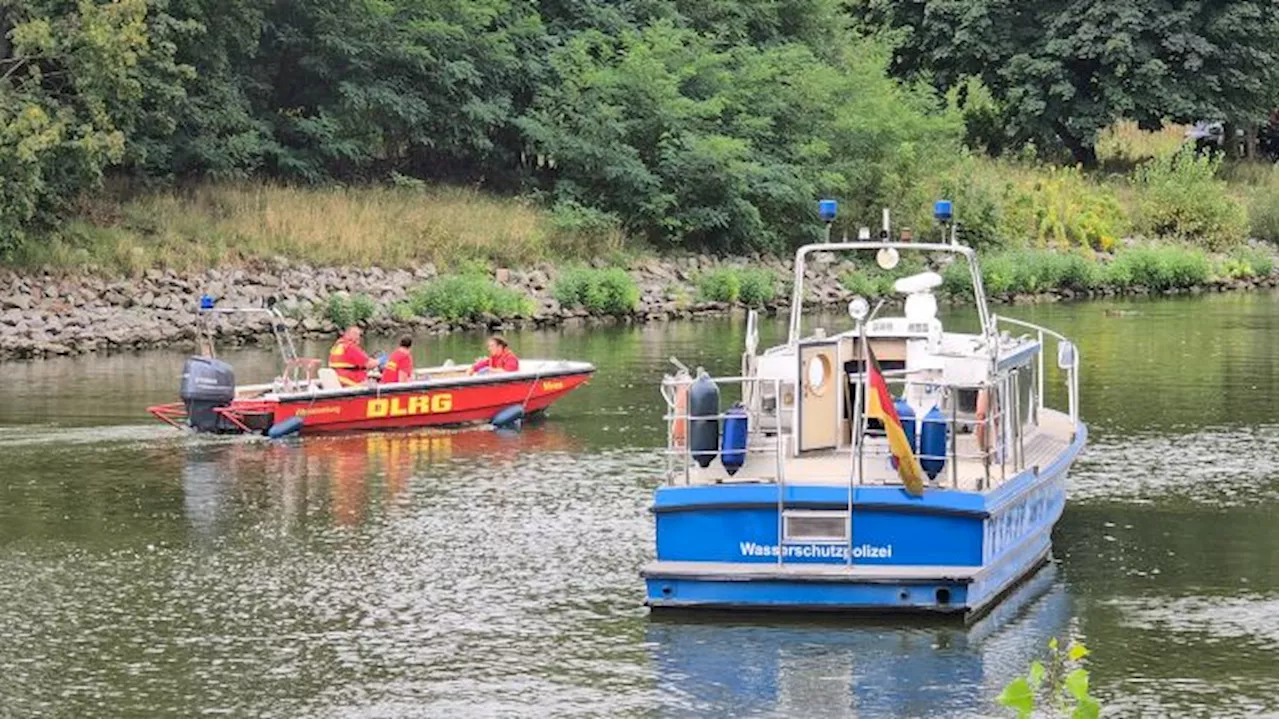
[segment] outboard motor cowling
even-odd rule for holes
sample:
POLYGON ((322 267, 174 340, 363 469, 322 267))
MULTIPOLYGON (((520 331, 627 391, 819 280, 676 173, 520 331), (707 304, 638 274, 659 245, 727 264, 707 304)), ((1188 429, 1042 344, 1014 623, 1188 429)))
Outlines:
POLYGON ((229 364, 210 357, 194 356, 188 358, 184 367, 180 389, 180 397, 187 409, 189 426, 198 431, 218 431, 220 427, 219 416, 213 409, 229 405, 235 397, 235 379, 233 369, 229 364))

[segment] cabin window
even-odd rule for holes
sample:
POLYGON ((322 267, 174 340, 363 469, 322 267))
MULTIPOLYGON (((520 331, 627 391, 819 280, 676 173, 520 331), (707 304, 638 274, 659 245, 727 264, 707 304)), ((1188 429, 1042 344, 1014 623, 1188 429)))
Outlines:
POLYGON ((807 365, 807 380, 809 392, 816 396, 822 396, 826 392, 828 381, 832 373, 832 365, 830 359, 824 355, 818 355, 811 358, 807 365))
POLYGON ((784 511, 784 543, 843 543, 848 542, 849 517, 847 512, 833 511, 784 511))

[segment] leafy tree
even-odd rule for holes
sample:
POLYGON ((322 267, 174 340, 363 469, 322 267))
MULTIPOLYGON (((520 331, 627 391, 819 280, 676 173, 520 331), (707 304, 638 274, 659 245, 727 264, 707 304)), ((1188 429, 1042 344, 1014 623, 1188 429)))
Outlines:
POLYGON ((148 21, 155 17, 144 0, 119 0, 104 5, 87 0, 0 3, 0 102, 0 256, 12 252, 34 226, 52 223, 73 199, 100 184, 105 168, 125 159, 128 139, 140 124, 158 120, 153 112, 162 96, 180 94, 183 69, 174 64, 172 44, 151 42, 148 21))
POLYGON ((603 209, 620 217, 629 231, 656 242, 730 251, 773 249, 818 236, 821 226, 814 210, 814 197, 837 193, 864 210, 890 198, 900 201, 933 159, 945 155, 959 132, 956 118, 935 111, 931 94, 902 89, 884 78, 884 56, 872 42, 859 42, 827 62, 802 43, 719 48, 719 39, 664 21, 611 36, 585 30, 565 42, 550 58, 556 81, 545 86, 520 124, 541 162, 536 175, 560 199, 603 209))
POLYGON ((276 148, 270 157, 270 169, 279 174, 315 181, 331 177, 361 179, 382 178, 394 170, 425 177, 470 178, 475 170, 490 167, 489 156, 500 153, 494 139, 511 120, 514 94, 527 82, 519 56, 546 51, 537 44, 542 33, 539 20, 527 5, 503 0, 420 0, 392 3, 379 0, 310 0, 274 5, 267 14, 260 53, 263 83, 269 90, 258 99, 260 115, 270 118, 276 148))
POLYGON ((1009 2, 1005 0, 855 0, 855 14, 868 25, 888 28, 899 43, 892 69, 902 77, 927 77, 939 88, 953 87, 969 77, 979 77, 999 100, 1009 136, 1019 141, 1060 142, 1078 162, 1091 166, 1097 162, 1094 143, 1100 129, 1121 118, 1135 119, 1143 129, 1158 129, 1164 121, 1189 122, 1208 118, 1259 123, 1276 104, 1277 68, 1275 5, 1269 0, 1227 0, 1212 3, 1187 0, 1073 0, 1069 2, 1009 2))

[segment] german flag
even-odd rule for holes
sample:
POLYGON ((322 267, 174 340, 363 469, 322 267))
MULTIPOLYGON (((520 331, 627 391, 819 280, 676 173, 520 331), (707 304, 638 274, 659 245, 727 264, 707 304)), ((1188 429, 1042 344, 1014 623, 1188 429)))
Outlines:
POLYGON ((878 419, 883 423, 891 452, 895 460, 897 470, 907 492, 916 496, 923 496, 923 472, 908 440, 895 407, 893 399, 870 346, 866 345, 868 361, 868 376, 866 409, 868 417, 878 419))

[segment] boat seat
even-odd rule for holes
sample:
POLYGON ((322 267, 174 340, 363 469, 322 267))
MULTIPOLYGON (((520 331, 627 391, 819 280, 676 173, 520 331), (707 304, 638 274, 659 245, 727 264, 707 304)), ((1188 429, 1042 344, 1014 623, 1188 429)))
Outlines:
POLYGON ((317 377, 322 390, 339 390, 344 388, 335 370, 328 367, 318 368, 317 377))

